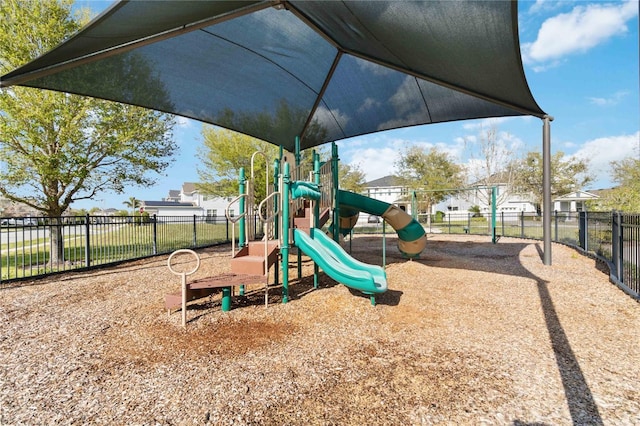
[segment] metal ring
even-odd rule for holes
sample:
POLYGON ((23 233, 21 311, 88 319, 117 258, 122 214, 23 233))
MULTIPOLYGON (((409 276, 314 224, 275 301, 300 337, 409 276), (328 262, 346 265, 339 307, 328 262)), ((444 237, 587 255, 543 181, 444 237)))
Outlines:
POLYGON ((200 258, 197 253, 192 250, 188 249, 180 249, 173 252, 168 258, 167 265, 171 272, 175 275, 186 275, 184 276, 190 275, 194 273, 199 269, 200 265, 200 258), (195 268, 191 271, 187 272, 178 272, 173 269, 171 265, 171 261, 174 255, 184 253, 192 254, 196 259, 196 264, 195 268))

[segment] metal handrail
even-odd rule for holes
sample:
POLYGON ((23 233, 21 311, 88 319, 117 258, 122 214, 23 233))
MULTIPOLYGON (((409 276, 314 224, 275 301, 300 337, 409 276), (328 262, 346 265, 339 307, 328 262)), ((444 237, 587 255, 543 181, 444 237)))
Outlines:
MULTIPOLYGON (((263 151, 257 151, 252 154, 250 162, 251 170, 250 179, 247 183, 247 194, 251 195, 248 199, 249 203, 248 202, 247 210, 253 217, 255 206, 255 181, 254 160, 256 155, 259 154, 264 158, 265 162, 265 197, 269 192, 269 168, 268 159, 266 155, 263 151)), ((255 223, 250 223, 252 238, 254 238, 256 233, 255 223)))
MULTIPOLYGON (((235 254, 235 225, 238 221, 246 216, 246 211, 237 216, 231 216, 229 211, 231 206, 242 198, 247 197, 247 194, 241 194, 236 197, 230 201, 225 211, 225 216, 232 224, 231 229, 232 227, 232 258, 235 254)), ((248 243, 246 229, 246 222, 245 225, 245 243, 248 243)))
POLYGON ((199 269, 201 261, 197 253, 192 250, 188 249, 180 249, 175 251, 168 257, 167 264, 170 272, 181 277, 181 316, 182 326, 186 328, 186 314, 187 292, 187 288, 186 277, 195 273, 199 269), (174 256, 180 254, 189 254, 193 256, 196 260, 196 265, 192 270, 188 271, 177 271, 173 269, 171 262, 174 256))
POLYGON ((280 192, 273 192, 268 196, 259 204, 258 209, 258 215, 260 220, 265 223, 271 223, 277 214, 280 212, 278 206, 277 206, 272 215, 267 217, 263 217, 261 212, 262 210, 263 204, 276 195, 280 195, 280 192))
MULTIPOLYGON (((273 197, 280 194, 280 192, 273 192, 265 198, 258 206, 258 214, 259 220, 267 225, 267 229, 263 238, 264 240, 264 256, 265 260, 264 265, 264 274, 267 280, 265 287, 265 306, 269 305, 268 304, 268 267, 269 269, 268 260, 268 246, 270 230, 270 224, 274 222, 275 217, 279 214, 280 210, 277 204, 275 208, 273 214, 267 217, 263 217, 262 212, 263 205, 267 202, 273 197)), ((265 211, 267 210, 265 207, 265 211)))

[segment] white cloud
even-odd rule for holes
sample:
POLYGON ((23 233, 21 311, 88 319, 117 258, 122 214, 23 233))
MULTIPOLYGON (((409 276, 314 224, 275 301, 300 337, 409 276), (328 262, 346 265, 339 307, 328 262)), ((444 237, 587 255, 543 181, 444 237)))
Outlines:
POLYGON ((391 147, 385 147, 383 148, 367 148, 358 151, 357 157, 353 157, 349 164, 354 165, 359 165, 361 170, 365 173, 367 182, 369 181, 389 175, 393 175, 395 172, 395 163, 399 158, 399 151, 391 147))
POLYGON ((535 65, 534 69, 541 70, 553 65, 566 56, 574 53, 585 52, 615 36, 628 32, 626 22, 638 15, 638 1, 627 1, 622 3, 598 4, 600 3, 576 6, 571 12, 560 14, 546 20, 540 27, 537 38, 533 43, 522 43, 522 52, 525 63, 535 65))
POLYGON ((319 122, 329 122, 335 119, 341 126, 345 127, 350 119, 350 117, 337 109, 328 110, 325 106, 320 105, 317 109, 315 114, 319 122))
POLYGON ((610 163, 613 161, 618 161, 630 156, 639 154, 638 150, 640 146, 640 131, 634 134, 599 138, 585 142, 580 149, 575 152, 571 157, 588 160, 596 182, 601 182, 608 181, 610 176, 610 163))
POLYGON ((464 123, 462 127, 465 130, 472 131, 476 131, 484 129, 488 129, 499 126, 500 124, 510 120, 514 120, 514 117, 494 117, 490 118, 474 120, 464 123))
POLYGON ((370 61, 365 60, 357 58, 353 58, 355 59, 359 68, 364 71, 368 73, 378 76, 383 76, 392 74, 395 71, 391 69, 370 61))
POLYGON ((178 127, 187 128, 191 127, 192 125, 192 120, 189 119, 185 117, 180 116, 176 116, 176 124, 178 127))
POLYGON ((357 112, 360 113, 364 112, 375 107, 379 107, 382 103, 378 101, 373 98, 369 97, 367 97, 358 109, 357 112))
POLYGON ((616 105, 629 93, 625 91, 620 91, 611 95, 610 97, 606 98, 592 97, 588 98, 590 102, 595 105, 602 106, 611 106, 616 105))
POLYGON ((538 0, 529 8, 529 13, 537 13, 543 11, 554 10, 560 8, 562 2, 558 2, 546 0, 538 0))

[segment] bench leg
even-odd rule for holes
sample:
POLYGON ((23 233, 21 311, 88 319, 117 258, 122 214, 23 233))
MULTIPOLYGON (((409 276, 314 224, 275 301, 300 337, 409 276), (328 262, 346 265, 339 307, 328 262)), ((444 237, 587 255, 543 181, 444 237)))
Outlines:
POLYGON ((226 312, 230 310, 231 308, 231 287, 223 287, 222 290, 222 311, 226 312))

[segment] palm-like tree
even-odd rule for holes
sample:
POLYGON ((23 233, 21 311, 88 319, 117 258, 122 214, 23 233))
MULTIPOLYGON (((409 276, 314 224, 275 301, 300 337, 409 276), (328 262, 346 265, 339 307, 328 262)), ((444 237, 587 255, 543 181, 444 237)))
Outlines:
POLYGON ((124 201, 123 204, 132 209, 132 215, 136 215, 135 214, 136 209, 140 206, 140 200, 138 200, 134 197, 130 197, 128 201, 124 201))

